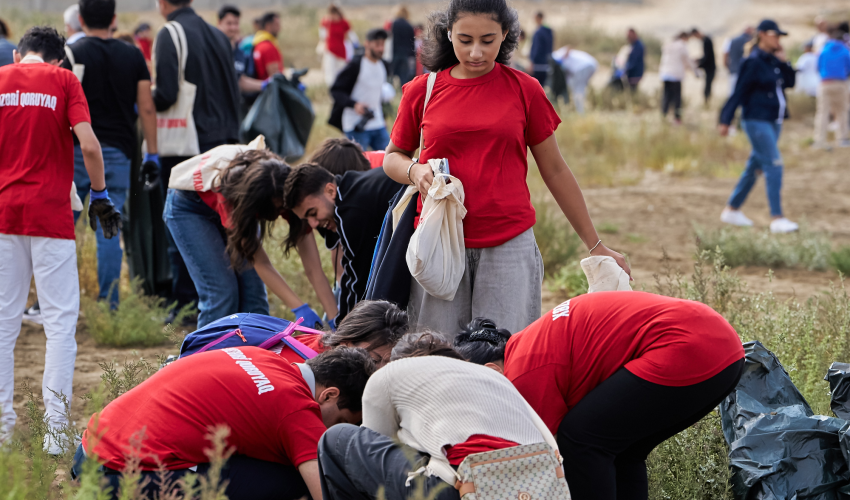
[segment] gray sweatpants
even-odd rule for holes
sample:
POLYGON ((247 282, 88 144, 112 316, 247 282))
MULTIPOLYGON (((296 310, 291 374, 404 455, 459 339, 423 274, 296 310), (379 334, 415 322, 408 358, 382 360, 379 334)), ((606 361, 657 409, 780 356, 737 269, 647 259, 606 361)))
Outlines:
POLYGON ((490 248, 466 249, 466 268, 454 299, 450 301, 438 299, 426 293, 416 280, 412 280, 409 310, 412 325, 417 325, 415 331, 429 330, 441 333, 453 340, 460 328, 476 317, 484 317, 493 320, 498 327, 515 333, 523 329, 541 316, 542 284, 544 272, 542 258, 534 237, 533 229, 529 229, 502 245, 490 248))

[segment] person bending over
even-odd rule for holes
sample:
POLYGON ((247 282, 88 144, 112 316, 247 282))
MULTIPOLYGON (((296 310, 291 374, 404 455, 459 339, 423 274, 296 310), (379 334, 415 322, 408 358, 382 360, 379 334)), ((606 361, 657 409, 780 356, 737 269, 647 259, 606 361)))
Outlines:
POLYGON ((340 322, 356 303, 364 298, 374 252, 389 203, 402 186, 386 175, 383 168, 377 168, 366 171, 351 171, 335 176, 322 166, 312 163, 306 163, 294 168, 286 180, 284 191, 284 207, 295 215, 290 222, 290 231, 286 241, 286 248, 301 247, 303 238, 313 239, 311 228, 316 230, 324 237, 327 249, 339 248, 341 252, 337 266, 341 271, 336 280, 339 284, 336 323, 340 322))
POLYGON ((425 466, 424 490, 442 500, 459 498, 454 470, 468 455, 515 446, 543 442, 550 434, 543 423, 508 380, 493 371, 465 361, 441 337, 431 334, 407 334, 394 349, 391 363, 376 372, 367 384, 363 396, 363 426, 338 425, 328 430, 319 442, 319 457, 324 499, 372 499, 382 487, 385 498, 406 499, 417 489, 413 483, 408 487, 409 474, 425 466))
MULTIPOLYGON (((321 335, 306 333, 293 337, 318 353, 340 346, 364 348, 371 356, 376 365, 380 367, 388 363, 393 347, 408 330, 408 314, 396 305, 386 301, 364 301, 357 304, 340 324, 336 331, 327 332, 321 335)), ((290 362, 299 363, 304 361, 299 353, 282 342, 270 350, 278 353, 290 362)))
POLYGON ((112 402, 98 415, 93 415, 84 433, 74 461, 73 475, 79 475, 83 461, 90 457, 102 462, 114 499, 118 494, 119 477, 127 464, 131 440, 142 440, 137 451, 143 481, 149 480, 142 493, 152 497, 159 493, 164 497, 170 492, 162 491, 157 471, 160 464, 170 472, 170 479, 176 481, 190 471, 203 475, 209 470, 209 459, 204 451, 212 445, 206 437, 215 426, 226 426, 231 430, 226 443, 235 450, 223 469, 221 479, 228 481, 225 493, 229 499, 296 499, 309 495, 318 500, 322 498, 317 459, 317 443, 327 428, 340 423, 358 424, 361 419, 361 399, 366 382, 376 368, 365 350, 352 348, 338 348, 321 354, 303 364, 292 364, 273 353, 254 346, 210 351, 178 360, 112 402))
POLYGON ((455 339, 456 349, 469 360, 503 372, 556 436, 573 500, 648 499, 646 457, 657 445, 697 422, 719 404, 737 385, 744 368, 744 351, 738 335, 724 318, 704 304, 640 292, 600 292, 576 297, 557 307, 514 336, 487 320, 477 319, 455 339))

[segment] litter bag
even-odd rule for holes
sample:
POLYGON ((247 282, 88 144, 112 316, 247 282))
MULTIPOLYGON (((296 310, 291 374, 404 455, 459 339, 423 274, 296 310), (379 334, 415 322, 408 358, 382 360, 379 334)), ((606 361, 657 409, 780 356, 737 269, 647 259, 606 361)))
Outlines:
POLYGON ((581 260, 580 265, 587 278, 589 287, 587 293, 592 293, 602 291, 631 291, 628 274, 622 269, 612 257, 608 256, 592 256, 581 260))
POLYGON ((429 164, 434 172, 434 180, 424 201, 419 224, 410 240, 406 255, 406 260, 411 274, 428 294, 436 298, 444 300, 452 300, 465 270, 466 259, 462 220, 465 216, 467 211, 463 205, 465 196, 463 186, 460 180, 448 174, 439 172, 441 159, 430 159, 429 164))
POLYGON ((850 421, 850 364, 846 363, 833 362, 829 369, 825 378, 829 383, 831 394, 831 401, 830 405, 833 412, 837 417, 850 421))
POLYGON ((744 344, 746 359, 744 374, 735 390, 720 405, 722 429, 729 447, 733 494, 739 500, 784 500, 788 499, 835 500, 846 498, 838 491, 850 483, 850 475, 839 440, 839 432, 847 422, 841 419, 815 415, 774 354, 757 341, 744 344))
POLYGON ((315 116, 310 101, 302 91, 282 74, 277 74, 256 100, 240 126, 240 141, 247 143, 259 135, 264 135, 269 149, 279 155, 290 160, 303 156, 315 116))

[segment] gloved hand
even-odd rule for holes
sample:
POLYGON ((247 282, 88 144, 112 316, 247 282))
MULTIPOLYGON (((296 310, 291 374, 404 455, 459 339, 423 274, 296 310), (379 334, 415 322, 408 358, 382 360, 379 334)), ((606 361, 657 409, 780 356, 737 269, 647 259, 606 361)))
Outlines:
POLYGON ((90 226, 94 232, 97 228, 97 220, 99 219, 105 238, 110 239, 118 234, 123 225, 121 214, 116 209, 114 205, 109 198, 107 190, 101 191, 90 190, 90 202, 88 210, 90 226))
POLYGON ((308 303, 306 303, 296 308, 292 309, 292 311, 296 316, 304 319, 302 324, 307 327, 317 329, 322 329, 322 321, 316 312, 310 307, 308 303))
POLYGON ((144 184, 144 190, 149 191, 157 187, 160 181, 160 162, 158 154, 153 154, 145 153, 142 165, 140 169, 139 178, 139 182, 144 184))
POLYGON ((331 329, 331 331, 336 332, 337 328, 335 318, 334 318, 327 321, 328 324, 331 329))
POLYGON ((272 81, 272 77, 270 77, 265 80, 262 81, 261 87, 261 91, 264 91, 266 88, 271 82, 272 81))

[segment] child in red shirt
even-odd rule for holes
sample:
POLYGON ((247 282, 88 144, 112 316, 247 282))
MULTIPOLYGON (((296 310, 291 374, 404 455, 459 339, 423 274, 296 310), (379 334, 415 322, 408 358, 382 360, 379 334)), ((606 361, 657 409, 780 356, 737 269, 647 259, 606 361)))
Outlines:
POLYGON ((558 306, 515 336, 477 319, 455 339, 456 349, 468 359, 503 372, 556 435, 572 496, 577 500, 594 499, 615 500, 622 491, 637 492, 635 498, 647 498, 646 456, 659 444, 698 421, 716 407, 736 386, 744 368, 744 350, 737 334, 724 318, 704 304, 641 292, 600 292, 576 297, 558 306))

